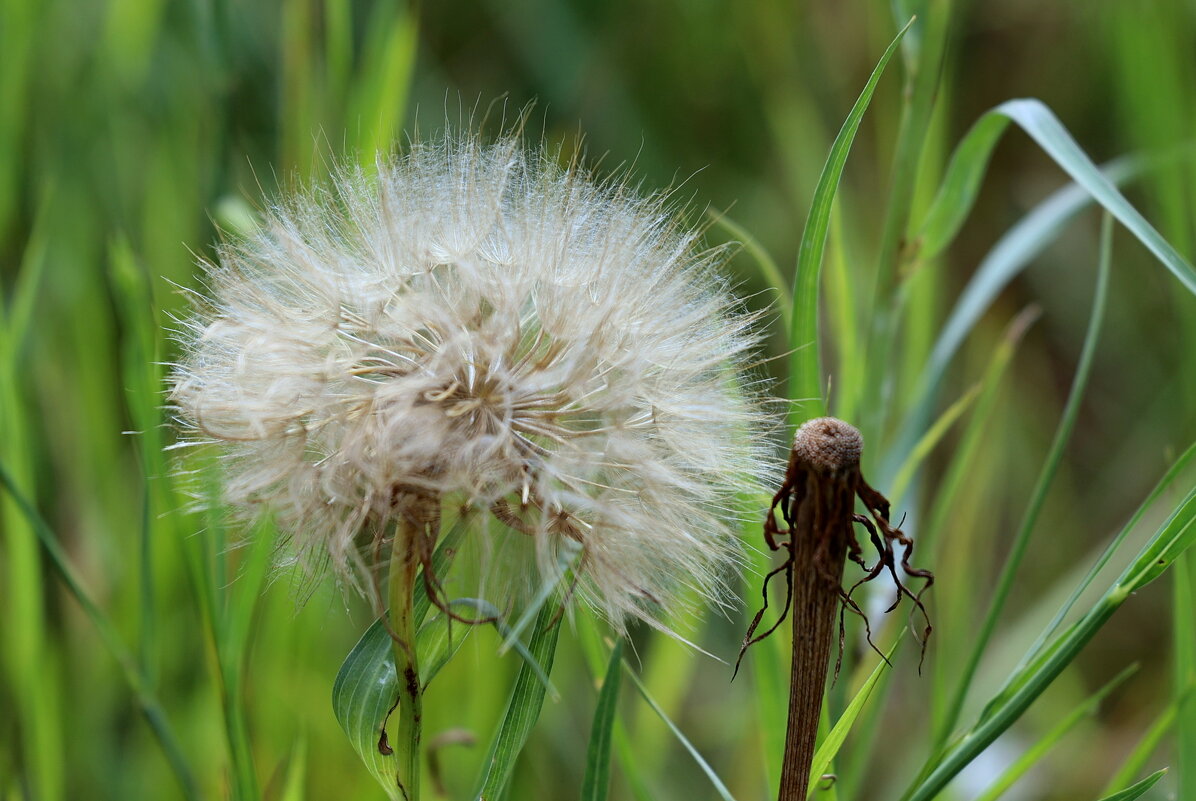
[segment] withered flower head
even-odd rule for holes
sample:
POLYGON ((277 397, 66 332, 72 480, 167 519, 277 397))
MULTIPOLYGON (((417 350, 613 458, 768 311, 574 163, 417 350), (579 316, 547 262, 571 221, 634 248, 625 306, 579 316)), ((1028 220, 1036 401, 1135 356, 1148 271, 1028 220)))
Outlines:
POLYGON ((721 569, 738 553, 731 516, 736 495, 751 489, 762 470, 755 407, 744 379, 744 359, 754 342, 750 318, 740 311, 719 274, 720 252, 700 249, 696 232, 680 226, 664 197, 638 198, 622 183, 598 183, 576 168, 560 168, 546 154, 525 152, 514 138, 492 146, 451 136, 379 165, 376 175, 347 170, 334 183, 279 202, 258 231, 219 248, 218 264, 205 263, 209 290, 179 333, 184 353, 174 369, 172 399, 179 420, 197 441, 216 443, 223 454, 226 500, 250 516, 266 506, 291 539, 297 556, 324 556, 356 584, 372 569, 368 544, 419 498, 482 508, 535 538, 540 565, 554 564, 563 541, 581 544, 582 593, 618 626, 628 615, 654 620, 690 586, 710 600, 722 597, 721 569))

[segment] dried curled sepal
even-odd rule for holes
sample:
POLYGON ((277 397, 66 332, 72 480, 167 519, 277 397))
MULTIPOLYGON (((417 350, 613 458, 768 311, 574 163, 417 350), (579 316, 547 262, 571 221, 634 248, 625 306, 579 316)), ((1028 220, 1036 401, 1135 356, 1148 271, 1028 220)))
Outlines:
POLYGON ((774 496, 762 530, 769 549, 786 551, 786 561, 766 575, 762 590, 763 604, 748 626, 735 667, 736 674, 747 648, 772 634, 789 615, 796 581, 822 584, 827 591, 820 596, 839 606, 839 655, 834 673, 837 679, 845 640, 844 615, 849 609, 863 620, 869 644, 885 659, 873 643, 867 616, 852 597, 856 589, 888 571, 897 589, 897 599, 885 612, 894 611, 903 597, 909 597, 925 622, 920 638, 923 660, 932 626, 921 597, 935 580, 931 571, 912 567, 913 540, 890 522, 890 502, 867 483, 858 469, 864 440, 856 428, 838 418, 824 417, 806 421, 796 432, 784 481, 774 496), (786 580, 786 601, 777 620, 763 634, 755 634, 768 608, 768 582, 782 573, 786 580), (844 557, 861 567, 866 575, 845 591, 841 584, 844 557), (876 563, 869 567, 852 525, 862 524, 877 555, 876 563), (814 547, 802 550, 810 557, 797 565, 795 543, 799 538, 812 538, 814 547), (925 579, 924 585, 915 594, 903 581, 902 576, 925 579), (869 512, 864 516, 853 511, 856 497, 869 512), (779 509, 784 528, 776 521, 779 509))

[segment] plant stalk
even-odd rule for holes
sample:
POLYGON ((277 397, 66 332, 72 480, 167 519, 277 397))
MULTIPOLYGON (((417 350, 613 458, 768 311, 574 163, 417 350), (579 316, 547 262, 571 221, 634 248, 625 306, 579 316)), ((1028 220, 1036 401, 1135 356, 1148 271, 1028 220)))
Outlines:
POLYGON ((805 423, 797 432, 783 485, 766 524, 766 538, 771 548, 785 547, 789 552, 786 569, 793 633, 788 722, 778 801, 805 801, 809 787, 811 767, 814 757, 835 620, 843 593, 841 581, 849 543, 854 543, 851 527, 855 495, 860 484, 859 459, 862 442, 857 430, 838 419, 822 418, 805 423), (774 518, 777 505, 788 528, 789 542, 778 544, 775 536, 782 534, 774 518))
POLYGON ((408 515, 402 515, 396 530, 390 561, 389 580, 390 608, 389 612, 395 662, 399 685, 398 720, 396 747, 396 782, 405 801, 419 801, 420 755, 422 711, 422 691, 416 649, 416 629, 413 604, 413 592, 420 562, 417 549, 423 535, 422 525, 408 515))
POLYGON ((850 472, 804 470, 805 487, 794 492, 801 498, 794 511, 791 545, 794 581, 791 612, 793 628, 791 678, 787 733, 778 801, 803 801, 807 797, 836 618, 840 601, 840 585, 849 539, 856 480, 850 472))

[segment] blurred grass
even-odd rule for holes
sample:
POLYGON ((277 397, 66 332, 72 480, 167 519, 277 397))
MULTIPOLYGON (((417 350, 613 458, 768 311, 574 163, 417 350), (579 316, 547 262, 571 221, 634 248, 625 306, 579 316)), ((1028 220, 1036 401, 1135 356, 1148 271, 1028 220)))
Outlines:
MULTIPOLYGON (((683 184, 682 194, 729 216, 758 242, 730 264, 745 295, 769 287, 759 253, 769 254, 788 284, 808 206, 832 140, 894 30, 892 6, 923 18, 878 86, 840 183, 827 241, 821 350, 833 412, 868 421, 869 460, 878 462, 919 392, 919 378, 944 317, 984 254, 1009 227, 1065 179, 1026 137, 1005 137, 955 242, 909 276, 898 269, 904 237, 930 206, 949 151, 982 112, 1014 96, 1042 97, 1095 160, 1187 144, 1196 125, 1196 10, 1180 0, 1102 0, 1081 4, 846 3, 572 2, 402 4, 322 0, 166 3, 159 0, 4 0, 0 23, 0 461, 38 507, 171 719, 205 797, 377 799, 380 793, 335 722, 329 698, 338 666, 372 618, 365 604, 326 584, 311 590, 288 573, 256 587, 264 548, 228 549, 169 479, 157 362, 173 354, 161 328, 185 303, 170 281, 193 287, 194 254, 210 256, 221 210, 263 207, 280 187, 324 175, 338 158, 372 159, 414 126, 433 130, 449 118, 512 116, 532 100, 531 138, 575 139, 607 169, 626 162, 648 187, 683 184)), ((927 678, 915 676, 911 649, 885 677, 835 762, 839 798, 895 797, 924 759, 931 722, 940 720, 962 655, 979 622, 1067 393, 1069 371, 1082 340, 1097 254, 1096 214, 1083 214, 996 300, 947 372, 932 419, 982 379, 983 393, 910 481, 902 507, 914 532, 935 541, 918 554, 941 575, 930 597, 937 625, 927 678), (1014 354, 1002 331, 1030 301, 1044 313, 1014 354)), ((1196 436, 1196 302, 1129 237, 1119 237, 1107 322, 1070 443, 994 637, 994 661, 1009 669, 1028 643, 1025 625, 1072 585, 1065 577, 1121 524, 1172 458, 1196 436)), ((171 768, 98 634, 47 565, 28 522, 6 495, 0 518, 0 798, 182 798, 171 768)), ((1191 556, 1166 591, 1156 584, 1128 603, 1071 669, 1072 685, 1051 688, 1008 737, 1012 749, 1032 744, 1133 660, 1142 668, 1013 787, 1039 799, 1097 798, 1170 763, 1160 787, 1191 794, 1196 772, 1191 714, 1141 756, 1133 751, 1145 731, 1192 698, 1191 556), (1090 768, 1130 758, 1142 771, 1115 777, 1090 768)), ((654 699, 740 800, 765 796, 777 761, 775 711, 784 706, 784 636, 753 651, 754 665, 729 686, 727 667, 640 630, 625 643, 626 658, 654 699)), ((604 658, 599 627, 584 619, 562 632, 553 679, 563 699, 548 703, 513 776, 509 798, 574 798, 580 791, 604 658)), ((473 634, 428 692, 427 736, 456 727, 476 732, 484 745, 444 751, 449 797, 466 798, 521 662, 487 626, 473 634)), ((713 798, 711 783, 643 699, 623 691, 614 723, 611 798, 713 798)), ((1196 159, 1139 178, 1125 191, 1163 236, 1191 260, 1196 239, 1196 159)), ((683 632, 719 657, 733 658, 745 623, 741 611, 683 632)), ((943 797, 965 799, 1009 768, 1009 759, 989 774, 962 777, 943 797)), ((978 700, 989 696, 1003 675, 998 668, 978 671, 978 700)), ((839 681, 829 710, 838 717, 859 682, 839 681)), ((758 598, 758 576, 748 575, 743 595, 749 607, 758 598)), ((767 355, 784 356, 791 346, 778 334, 767 355)), ((847 664, 868 664, 854 642, 847 664)))

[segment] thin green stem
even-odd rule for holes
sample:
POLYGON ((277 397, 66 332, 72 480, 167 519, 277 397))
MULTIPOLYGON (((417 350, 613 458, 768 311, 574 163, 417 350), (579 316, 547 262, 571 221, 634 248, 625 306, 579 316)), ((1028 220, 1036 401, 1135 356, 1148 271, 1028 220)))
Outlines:
POLYGON ((389 612, 395 662, 399 686, 396 768, 396 782, 406 801, 418 801, 419 796, 422 693, 416 649, 416 630, 414 608, 412 596, 419 565, 416 548, 423 531, 405 516, 397 527, 390 562, 389 584, 390 602, 389 612))
POLYGON ((898 268, 905 242, 918 170, 940 79, 941 66, 948 38, 952 13, 952 0, 929 0, 921 25, 921 35, 910 41, 917 42, 916 56, 908 62, 905 96, 893 164, 893 170, 883 227, 872 300, 872 323, 867 352, 869 385, 864 408, 869 417, 862 421, 864 437, 876 436, 883 428, 884 397, 890 372, 887 367, 897 324, 898 294, 898 268))
POLYGON ((1003 611, 1038 518, 1074 427, 1087 382, 1104 316, 1109 281, 1111 242, 1111 216, 1106 214, 1103 222, 1100 266, 1089 325, 1065 408, 1047 456, 1039 475, 1029 503, 1002 570, 991 604, 947 710, 935 737, 936 746, 943 746, 957 722, 980 661, 1003 611))

